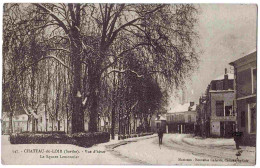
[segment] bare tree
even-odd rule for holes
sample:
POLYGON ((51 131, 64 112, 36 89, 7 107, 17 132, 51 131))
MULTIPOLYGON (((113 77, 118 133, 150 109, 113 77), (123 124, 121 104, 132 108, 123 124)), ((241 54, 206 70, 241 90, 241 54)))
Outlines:
MULTIPOLYGON (((32 69, 32 79, 36 79, 35 74, 35 70, 42 60, 49 59, 55 60, 68 71, 67 76, 73 80, 69 83, 71 94, 67 94, 66 97, 71 97, 72 121, 72 132, 79 132, 84 131, 84 112, 88 107, 89 113, 89 131, 93 132, 97 130, 97 126, 98 114, 101 114, 99 109, 100 99, 100 95, 105 86, 111 93, 111 82, 106 82, 106 86, 102 84, 103 80, 111 77, 112 72, 120 84, 121 90, 125 90, 122 95, 128 103, 124 102, 120 102, 118 114, 122 117, 123 113, 122 108, 127 109, 128 128, 131 114, 131 105, 135 103, 129 100, 127 94, 131 94, 131 89, 124 86, 129 79, 122 74, 130 73, 138 78, 156 78, 160 85, 174 86, 178 86, 196 66, 197 54, 195 49, 197 35, 193 28, 196 23, 196 8, 192 5, 187 4, 183 5, 168 5, 148 4, 144 5, 124 4, 20 4, 13 6, 11 4, 5 12, 7 19, 14 14, 9 13, 16 7, 18 17, 13 17, 13 25, 24 25, 30 35, 24 35, 26 43, 33 45, 43 46, 41 50, 44 54, 37 54, 37 57, 29 64, 24 61, 25 69, 32 69), (32 36, 36 35, 36 41, 34 45, 32 36), (135 62, 129 62, 130 58, 135 58, 135 62), (131 64, 139 65, 137 67, 131 64)), ((115 110, 112 110, 112 131, 114 131, 115 117, 115 110)), ((61 87, 58 81, 56 96, 60 96, 61 87)), ((15 74, 19 76, 21 69, 15 74)), ((33 80, 31 86, 35 88, 33 80)), ((55 106, 59 108, 59 101, 55 106)))

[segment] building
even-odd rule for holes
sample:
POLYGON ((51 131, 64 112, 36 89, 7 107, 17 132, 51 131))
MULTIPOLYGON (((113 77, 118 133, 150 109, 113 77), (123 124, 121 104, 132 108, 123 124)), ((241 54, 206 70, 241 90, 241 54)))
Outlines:
POLYGON ((169 133, 194 133, 195 129, 196 117, 197 113, 196 112, 196 105, 193 103, 195 102, 189 102, 191 103, 179 104, 176 106, 166 114, 166 132, 169 133))
POLYGON ((207 112, 207 99, 206 95, 202 95, 199 100, 199 104, 197 105, 196 112, 197 112, 196 123, 195 135, 201 136, 204 137, 208 137, 209 135, 209 130, 211 130, 207 128, 209 128, 209 123, 207 119, 209 118, 209 114, 207 112))
POLYGON ((203 109, 205 114, 203 118, 204 122, 204 130, 207 137, 210 135, 210 136, 217 137, 231 137, 233 132, 235 131, 235 123, 236 119, 235 114, 233 108, 234 98, 235 96, 233 84, 234 80, 234 74, 228 73, 227 74, 227 69, 225 69, 225 74, 222 75, 211 81, 206 91, 206 97, 204 101, 203 99, 204 105, 203 109))
MULTIPOLYGON (((28 131, 28 125, 29 127, 28 119, 28 115, 24 114, 20 114, 22 115, 17 115, 13 116, 12 122, 13 132, 15 133, 19 133, 23 132, 28 131)), ((3 116, 2 121, 2 134, 9 134, 10 132, 10 118, 8 114, 10 114, 5 112, 1 115, 3 116)))
MULTIPOLYGON (((10 103, 7 101, 8 99, 3 99, 2 106, 2 134, 8 134, 11 132, 10 121, 11 119, 12 121, 12 129, 14 133, 17 133, 27 131, 29 130, 30 124, 28 121, 28 115, 26 115, 24 110, 21 105, 20 100, 21 99, 16 99, 14 105, 14 107, 10 108, 10 103)), ((3 95, 4 98, 5 98, 4 96, 6 95, 3 95)))
POLYGON ((230 65, 234 66, 235 82, 234 81, 235 95, 235 108, 234 108, 237 114, 237 127, 239 131, 243 132, 242 141, 243 145, 250 145, 255 146, 256 144, 256 102, 257 80, 257 52, 255 51, 241 58, 230 63, 230 65))
POLYGON ((151 121, 151 131, 153 132, 157 132, 160 127, 165 133, 166 131, 166 117, 165 119, 166 114, 164 114, 158 115, 160 114, 156 115, 157 116, 153 115, 153 117, 151 121))

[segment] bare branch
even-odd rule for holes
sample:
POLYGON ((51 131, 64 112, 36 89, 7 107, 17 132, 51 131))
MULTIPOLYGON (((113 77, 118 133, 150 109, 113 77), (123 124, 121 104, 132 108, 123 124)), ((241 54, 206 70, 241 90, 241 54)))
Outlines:
POLYGON ((108 72, 108 74, 109 74, 113 72, 122 73, 130 72, 133 73, 139 78, 145 77, 143 76, 145 75, 140 75, 135 71, 128 69, 122 70, 114 69, 108 72))
POLYGON ((45 7, 41 4, 36 3, 33 5, 35 5, 40 8, 49 13, 58 23, 63 29, 66 33, 67 34, 69 34, 69 32, 66 26, 63 21, 59 19, 59 17, 54 14, 56 13, 54 13, 50 10, 45 7))

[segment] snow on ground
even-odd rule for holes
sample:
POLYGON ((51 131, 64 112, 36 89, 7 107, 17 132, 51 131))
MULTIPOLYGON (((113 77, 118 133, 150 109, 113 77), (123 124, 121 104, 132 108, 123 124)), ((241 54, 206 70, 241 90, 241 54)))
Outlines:
POLYGON ((184 137, 191 137, 190 135, 180 134, 165 134, 163 140, 163 146, 159 147, 157 138, 149 139, 142 141, 140 141, 115 148, 115 151, 119 152, 122 155, 131 158, 137 162, 139 161, 140 164, 147 164, 178 165, 254 165, 255 151, 243 151, 242 155, 238 161, 236 155, 237 150, 235 150, 232 144, 231 149, 227 148, 223 148, 217 147, 206 148, 201 146, 192 146, 183 142, 184 137))
MULTIPOLYGON (((205 138, 194 136, 190 134, 175 134, 175 136, 172 136, 172 140, 178 142, 183 142, 188 144, 191 145, 203 147, 224 147, 231 149, 235 149, 235 142, 233 138, 205 138)), ((245 146, 240 146, 241 149, 245 151, 255 152, 255 147, 245 146)))
POLYGON ((8 140, 8 136, 2 136, 2 164, 63 164, 67 165, 72 164, 80 165, 89 164, 118 164, 122 165, 137 164, 187 165, 255 165, 255 148, 249 147, 242 147, 243 152, 239 159, 249 160, 248 161, 239 163, 235 160, 237 151, 235 148, 234 144, 231 143, 231 139, 221 139, 222 143, 228 146, 220 146, 219 139, 200 139, 186 134, 165 134, 163 140, 163 145, 159 146, 157 135, 155 134, 150 136, 131 138, 124 140, 112 140, 109 142, 96 145, 89 148, 85 148, 68 144, 23 144, 11 145, 8 140), (41 151, 45 151, 42 154, 41 151), (227 161, 226 159, 232 159, 227 161), (211 143, 214 144, 212 147, 211 143))
POLYGON ((235 143, 233 138, 205 138, 197 137, 197 136, 195 137, 191 135, 185 134, 177 134, 181 137, 178 138, 183 140, 182 141, 192 145, 205 146, 235 146, 235 143))
MULTIPOLYGON (((63 164, 67 165, 74 164, 78 165, 91 164, 133 164, 126 159, 119 158, 107 151, 106 146, 109 145, 116 144, 125 140, 116 140, 112 140, 106 143, 99 144, 88 148, 81 147, 69 144, 11 144, 8 140, 8 135, 2 135, 2 146, 1 150, 2 157, 1 155, 2 164, 13 164, 11 165, 20 164, 33 164, 31 165, 40 164, 63 164), (39 152, 44 151, 44 154, 39 152), (33 151, 37 149, 37 152, 33 151), (49 154, 47 150, 50 150, 49 154)), ((144 139, 152 136, 146 136, 144 137, 140 137, 128 139, 126 140, 133 140, 144 139)))
POLYGON ((233 139, 217 138, 210 138, 204 139, 187 134, 173 134, 175 135, 171 137, 172 142, 183 145, 182 146, 182 148, 192 150, 199 153, 203 153, 205 155, 222 158, 235 159, 238 157, 236 155, 239 151, 241 155, 239 159, 243 161, 237 165, 255 165, 256 161, 255 162, 256 156, 256 149, 255 147, 245 146, 240 146, 241 149, 239 150, 236 149, 235 144, 233 139))
POLYGON ((131 158, 133 158, 141 163, 148 164, 152 164, 159 165, 157 164, 168 165, 186 165, 189 163, 188 159, 202 159, 201 157, 197 157, 191 154, 188 154, 184 152, 175 151, 168 148, 164 146, 159 146, 158 141, 157 143, 157 138, 151 138, 153 139, 148 139, 144 141, 140 141, 135 143, 131 143, 127 145, 118 147, 115 150, 119 151, 122 155, 127 156, 131 158), (183 160, 187 160, 188 161, 183 161, 183 160))

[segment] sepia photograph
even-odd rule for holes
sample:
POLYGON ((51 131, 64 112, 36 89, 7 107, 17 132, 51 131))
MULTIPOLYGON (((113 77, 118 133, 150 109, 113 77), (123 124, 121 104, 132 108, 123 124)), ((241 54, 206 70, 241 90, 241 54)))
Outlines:
POLYGON ((2 3, 2 59, 1 146, 1 165, 154 165, 215 166, 256 166, 257 102, 257 20, 258 15, 257 4, 160 3, 76 3, 72 1, 68 3, 2 3))

